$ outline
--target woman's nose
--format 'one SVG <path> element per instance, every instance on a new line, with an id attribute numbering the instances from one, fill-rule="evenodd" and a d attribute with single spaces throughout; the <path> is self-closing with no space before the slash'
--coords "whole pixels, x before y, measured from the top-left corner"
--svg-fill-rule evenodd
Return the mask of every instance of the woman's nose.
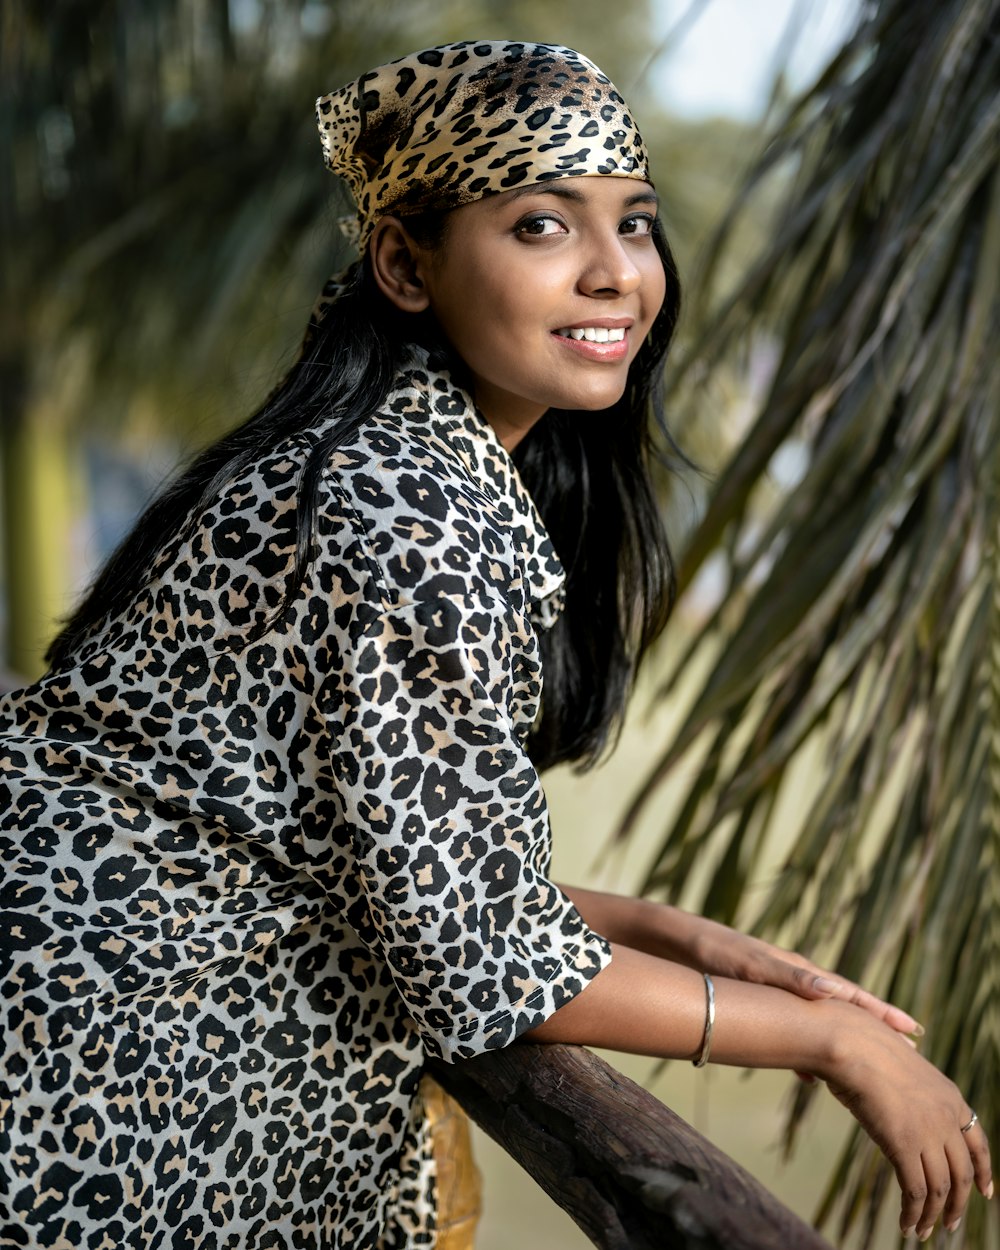
<path id="1" fill-rule="evenodd" d="M 587 294 L 592 296 L 628 294 L 636 290 L 642 282 L 642 272 L 631 256 L 621 237 L 616 232 L 610 240 L 605 236 L 596 241 L 587 258 L 580 280 L 581 289 Z"/>

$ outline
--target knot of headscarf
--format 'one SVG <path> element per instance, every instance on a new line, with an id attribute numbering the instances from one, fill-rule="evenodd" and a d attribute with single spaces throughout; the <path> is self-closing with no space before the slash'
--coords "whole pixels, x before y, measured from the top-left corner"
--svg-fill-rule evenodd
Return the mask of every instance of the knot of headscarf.
<path id="1" fill-rule="evenodd" d="M 357 81 L 317 100 L 317 116 L 327 167 L 349 183 L 357 208 L 357 244 L 362 254 L 378 219 L 383 215 L 445 210 L 521 186 L 563 177 L 599 174 L 649 180 L 647 154 L 625 101 L 605 74 L 582 54 L 561 46 L 504 41 L 464 41 L 416 52 L 362 75 Z"/>

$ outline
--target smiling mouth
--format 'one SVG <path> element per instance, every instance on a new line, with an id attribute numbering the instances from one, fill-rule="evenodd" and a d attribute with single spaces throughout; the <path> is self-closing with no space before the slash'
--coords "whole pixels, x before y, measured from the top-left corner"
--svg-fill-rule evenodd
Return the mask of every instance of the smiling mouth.
<path id="1" fill-rule="evenodd" d="M 611 327 L 589 326 L 566 328 L 550 332 L 562 345 L 576 357 L 603 365 L 617 365 L 628 360 L 630 352 L 629 328 L 623 326 Z"/>
<path id="2" fill-rule="evenodd" d="M 620 342 L 624 340 L 626 332 L 625 328 L 608 328 L 596 327 L 570 328 L 559 329 L 554 332 L 559 337 L 570 338 L 577 341 L 584 341 L 596 343 Z"/>

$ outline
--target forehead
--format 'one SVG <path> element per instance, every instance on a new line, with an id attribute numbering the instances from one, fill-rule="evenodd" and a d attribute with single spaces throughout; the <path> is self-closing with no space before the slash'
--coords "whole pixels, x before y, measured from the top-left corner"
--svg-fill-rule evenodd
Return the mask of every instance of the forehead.
<path id="1" fill-rule="evenodd" d="M 602 175 L 582 175 L 540 182 L 485 197 L 479 205 L 482 212 L 496 213 L 548 203 L 582 207 L 610 208 L 629 207 L 640 204 L 656 206 L 658 198 L 652 184 L 642 179 Z M 466 209 L 474 209 L 477 205 L 467 205 Z"/>

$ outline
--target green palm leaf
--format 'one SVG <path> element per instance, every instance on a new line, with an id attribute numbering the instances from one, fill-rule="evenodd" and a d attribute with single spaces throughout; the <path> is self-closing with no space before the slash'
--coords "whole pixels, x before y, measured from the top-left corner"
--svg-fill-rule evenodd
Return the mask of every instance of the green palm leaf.
<path id="1" fill-rule="evenodd" d="M 659 696 L 669 697 L 690 661 L 710 656 L 707 672 L 674 737 L 637 793 L 618 833 L 621 838 L 658 798 L 660 784 L 676 763 L 703 760 L 648 869 L 644 889 L 678 898 L 690 870 L 709 854 L 714 865 L 700 900 L 707 913 L 799 946 L 908 1007 L 928 1025 L 925 1052 L 957 1082 L 995 1141 L 1000 1127 L 1000 560 L 1000 4 L 995 0 L 878 0 L 813 89 L 795 103 L 707 250 L 694 317 L 699 328 L 671 383 L 679 422 L 689 427 L 713 370 L 740 368 L 748 343 L 776 342 L 778 361 L 760 412 L 726 465 L 681 559 L 680 584 L 686 590 L 709 556 L 722 552 L 729 568 L 725 596 L 667 677 Z M 819 1213 L 864 1246 L 873 1244 L 879 1207 L 890 1190 L 885 1166 L 855 1134 L 833 1174 Z M 771 237 L 731 295 L 711 310 L 712 279 L 752 194 L 790 163 L 796 171 Z M 792 437 L 808 452 L 801 480 L 781 491 L 768 478 L 772 457 Z M 977 1249 L 998 1232 L 983 1203 L 972 1202 L 960 1236 Z M 774 828 L 778 797 L 798 786 L 800 819 L 791 830 Z M 783 836 L 784 858 L 762 894 L 756 874 L 770 844 Z M 785 1135 L 789 1149 L 813 1094 L 803 1090 L 793 1101 Z M 822 766 L 803 782 L 801 762 L 819 744 Z"/>

